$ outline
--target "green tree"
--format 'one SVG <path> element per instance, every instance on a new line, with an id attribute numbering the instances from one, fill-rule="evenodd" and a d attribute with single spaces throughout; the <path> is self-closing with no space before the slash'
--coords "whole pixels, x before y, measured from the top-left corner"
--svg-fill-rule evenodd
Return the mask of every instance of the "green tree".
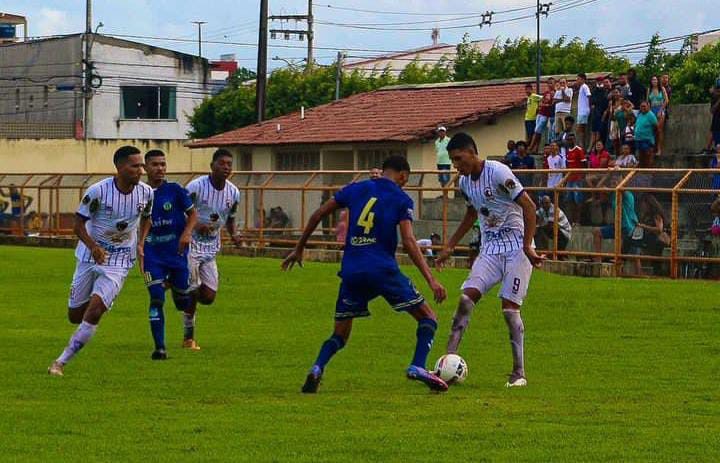
<path id="1" fill-rule="evenodd" d="M 720 76 L 720 42 L 713 45 L 707 45 L 697 52 L 688 56 L 683 62 L 681 66 L 674 71 L 671 75 L 673 87 L 673 102 L 682 103 L 705 103 L 709 101 L 709 90 Z"/>

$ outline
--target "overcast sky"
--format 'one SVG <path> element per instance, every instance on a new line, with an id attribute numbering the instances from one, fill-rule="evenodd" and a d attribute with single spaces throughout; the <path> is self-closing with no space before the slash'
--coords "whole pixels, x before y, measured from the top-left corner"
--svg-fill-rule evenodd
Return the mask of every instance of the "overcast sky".
<path id="1" fill-rule="evenodd" d="M 533 0 L 500 0 L 480 1 L 433 0 L 315 0 L 314 14 L 316 21 L 316 58 L 324 64 L 333 60 L 338 49 L 401 50 L 431 44 L 430 29 L 438 26 L 441 30 L 440 41 L 456 44 L 466 32 L 474 39 L 514 38 L 518 36 L 535 36 L 535 18 L 495 24 L 489 27 L 470 26 L 480 21 L 479 17 L 459 19 L 463 16 L 477 15 L 489 10 L 499 11 L 533 6 Z M 609 46 L 649 40 L 653 33 L 658 32 L 665 37 L 718 28 L 717 0 L 655 0 L 651 1 L 613 0 L 554 0 L 549 17 L 543 20 L 543 37 L 554 39 L 563 35 L 585 39 L 594 38 Z M 203 36 L 208 40 L 256 43 L 260 0 L 94 0 L 93 24 L 104 23 L 103 33 L 196 39 L 196 27 L 191 21 L 207 21 Z M 1 4 L 5 12 L 24 15 L 28 18 L 30 36 L 36 36 L 80 32 L 85 28 L 85 0 L 6 0 Z M 214 59 L 225 53 L 234 53 L 243 66 L 254 68 L 257 51 L 253 46 L 205 44 L 203 56 Z M 303 59 L 305 42 L 271 40 L 270 58 Z M 307 6 L 307 0 L 270 0 L 270 14 L 305 14 Z M 388 27 L 383 23 L 402 24 L 396 27 L 425 29 L 420 31 L 372 30 L 334 26 L 322 22 Z M 196 53 L 197 44 L 135 39 L 184 52 Z M 512 19 L 533 14 L 531 9 L 494 14 L 493 21 Z M 367 9 L 375 12 L 348 11 L 339 8 Z M 351 55 L 372 55 L 372 52 L 352 52 Z M 669 44 L 667 48 L 678 49 L 680 44 Z M 415 13 L 411 14 L 382 14 L 378 12 Z M 270 61 L 270 66 L 275 67 L 283 63 Z M 711 15 L 711 4 L 716 11 Z"/>

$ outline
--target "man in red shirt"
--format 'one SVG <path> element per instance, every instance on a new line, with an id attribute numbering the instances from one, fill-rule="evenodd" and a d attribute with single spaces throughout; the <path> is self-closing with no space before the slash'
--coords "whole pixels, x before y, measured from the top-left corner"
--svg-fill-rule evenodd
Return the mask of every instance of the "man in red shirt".
<path id="1" fill-rule="evenodd" d="M 566 164 L 568 169 L 575 169 L 587 167 L 587 160 L 585 150 L 576 143 L 576 136 L 571 133 L 566 136 L 567 147 Z M 583 192 L 579 191 L 569 191 L 567 197 L 568 204 L 573 225 L 579 224 L 582 213 L 582 208 L 584 200 Z M 584 174 L 580 173 L 572 173 L 568 178 L 566 186 L 569 188 L 582 188 L 584 185 Z"/>
<path id="2" fill-rule="evenodd" d="M 547 87 L 542 96 L 542 100 L 540 101 L 536 118 L 535 129 L 530 145 L 528 148 L 528 152 L 532 154 L 537 152 L 543 133 L 547 127 L 549 120 L 552 116 L 553 99 L 555 91 L 555 81 L 553 78 L 549 78 L 547 82 Z"/>

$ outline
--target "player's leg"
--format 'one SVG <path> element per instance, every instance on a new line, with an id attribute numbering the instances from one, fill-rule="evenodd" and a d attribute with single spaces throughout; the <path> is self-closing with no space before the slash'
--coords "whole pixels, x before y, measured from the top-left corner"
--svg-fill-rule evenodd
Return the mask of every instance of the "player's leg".
<path id="1" fill-rule="evenodd" d="M 215 259 L 207 260 L 202 260 L 191 255 L 189 259 L 189 267 L 192 292 L 190 302 L 189 300 L 183 314 L 184 336 L 183 347 L 196 351 L 200 349 L 195 339 L 195 333 L 197 304 L 209 305 L 214 302 L 218 286 L 219 279 L 217 267 Z"/>
<path id="2" fill-rule="evenodd" d="M 323 344 L 301 390 L 304 393 L 316 393 L 319 386 L 325 368 L 333 356 L 345 346 L 352 330 L 352 322 L 354 318 L 369 316 L 368 303 L 375 296 L 362 277 L 351 277 L 344 278 L 341 284 L 336 304 L 335 322 L 333 334 Z"/>
<path id="3" fill-rule="evenodd" d="M 154 265 L 147 261 L 145 263 L 145 282 L 150 296 L 149 313 L 148 311 L 151 332 L 154 343 L 154 350 L 151 356 L 152 360 L 163 360 L 167 359 L 165 340 L 165 319 L 164 315 L 165 289 L 164 285 L 167 272 L 162 265 Z"/>
<path id="4" fill-rule="evenodd" d="M 470 273 L 462 286 L 462 293 L 454 316 L 446 351 L 449 353 L 457 353 L 464 334 L 468 326 L 473 311 L 477 302 L 481 299 L 482 295 L 486 293 L 502 279 L 502 265 L 500 261 L 500 257 L 495 255 L 481 255 L 475 260 Z"/>
<path id="5" fill-rule="evenodd" d="M 513 359 L 513 369 L 506 384 L 507 387 L 527 386 L 527 381 L 525 376 L 524 361 L 524 326 L 520 309 L 527 292 L 532 273 L 532 265 L 521 249 L 505 256 L 505 272 L 503 276 L 503 284 L 499 295 L 501 299 L 504 318 L 508 329 Z"/>
<path id="6" fill-rule="evenodd" d="M 98 325 L 104 313 L 108 311 L 121 288 L 129 270 L 95 266 L 93 271 L 96 275 L 92 287 L 92 293 L 81 323 L 71 337 L 69 343 L 62 353 L 51 366 L 48 371 L 51 375 L 62 376 L 64 366 L 88 343 L 95 333 Z"/>
<path id="7" fill-rule="evenodd" d="M 78 262 L 73 276 L 68 303 L 68 320 L 73 324 L 80 324 L 88 307 L 96 275 L 93 271 L 94 264 Z"/>
<path id="8" fill-rule="evenodd" d="M 433 343 L 437 327 L 437 319 L 435 314 L 415 287 L 409 278 L 398 271 L 391 274 L 381 275 L 375 284 L 377 292 L 382 295 L 395 311 L 402 312 L 407 312 L 417 321 L 416 338 L 416 345 L 411 363 L 406 371 L 406 375 L 409 379 L 419 381 L 428 386 L 431 390 L 440 391 L 445 391 L 449 388 L 446 383 L 434 374 L 426 370 L 427 358 Z"/>

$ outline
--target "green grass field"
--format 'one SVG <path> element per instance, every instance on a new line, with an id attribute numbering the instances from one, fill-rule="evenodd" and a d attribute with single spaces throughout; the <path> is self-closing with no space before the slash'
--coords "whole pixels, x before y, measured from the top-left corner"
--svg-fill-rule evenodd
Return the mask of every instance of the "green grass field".
<path id="1" fill-rule="evenodd" d="M 319 395 L 303 396 L 298 391 L 322 341 L 330 334 L 337 286 L 337 265 L 307 262 L 306 268 L 283 275 L 276 260 L 224 257 L 220 259 L 221 287 L 216 304 L 199 312 L 197 336 L 203 350 L 197 353 L 180 351 L 181 318 L 172 308 L 167 313 L 170 361 L 150 362 L 152 346 L 147 319 L 147 293 L 135 269 L 111 312 L 103 321 L 94 340 L 67 366 L 65 378 L 48 377 L 46 367 L 60 353 L 73 329 L 66 320 L 66 299 L 75 261 L 71 250 L 0 247 L 2 292 L 0 303 L 3 348 L 0 363 L 0 461 L 290 461 L 295 462 L 414 461 L 720 461 L 720 352 L 717 283 L 571 278 L 536 272 L 524 311 L 528 389 L 508 390 L 503 387 L 512 362 L 506 329 L 495 295 L 479 303 L 460 352 L 470 365 L 468 381 L 444 394 L 430 394 L 424 386 L 407 381 L 403 375 L 414 345 L 414 323 L 409 316 L 394 314 L 381 300 L 371 304 L 372 318 L 358 321 L 348 346 L 329 364 Z M 448 270 L 439 276 L 450 292 L 450 300 L 437 307 L 441 328 L 430 360 L 440 356 L 465 270 Z M 429 293 L 416 271 L 407 269 L 423 293 Z"/>

